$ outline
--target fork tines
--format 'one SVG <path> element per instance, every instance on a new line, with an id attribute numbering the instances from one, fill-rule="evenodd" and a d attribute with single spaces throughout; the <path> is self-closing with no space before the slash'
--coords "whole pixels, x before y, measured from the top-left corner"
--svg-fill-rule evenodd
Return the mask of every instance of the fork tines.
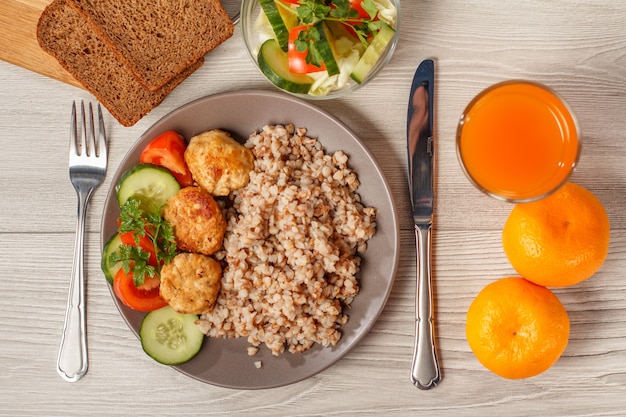
<path id="1" fill-rule="evenodd" d="M 103 157 L 106 159 L 106 154 L 107 150 L 105 130 L 101 107 L 99 102 L 97 106 L 98 114 L 98 135 L 96 139 L 94 116 L 92 103 L 88 102 L 88 115 L 86 114 L 84 101 L 81 101 L 81 106 L 82 130 L 80 133 L 76 117 L 76 102 L 74 101 L 72 106 L 71 119 L 70 157 L 74 156 L 85 157 L 94 157 L 92 158 Z M 94 154 L 91 153 L 94 149 Z"/>

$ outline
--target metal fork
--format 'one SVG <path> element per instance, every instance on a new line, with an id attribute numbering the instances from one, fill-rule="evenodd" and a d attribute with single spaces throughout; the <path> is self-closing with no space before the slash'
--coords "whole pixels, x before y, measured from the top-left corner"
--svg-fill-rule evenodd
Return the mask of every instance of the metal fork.
<path id="1" fill-rule="evenodd" d="M 98 134 L 96 138 L 93 108 L 90 102 L 88 116 L 86 117 L 84 102 L 81 102 L 81 110 L 82 128 L 78 129 L 76 117 L 76 102 L 72 104 L 69 156 L 69 175 L 78 197 L 78 216 L 75 241 L 74 258 L 64 327 L 57 362 L 57 371 L 63 379 L 69 382 L 76 382 L 86 374 L 88 368 L 85 303 L 84 254 L 83 255 L 86 211 L 88 203 L 93 192 L 104 180 L 107 167 L 107 148 L 105 131 L 101 108 L 98 103 Z"/>

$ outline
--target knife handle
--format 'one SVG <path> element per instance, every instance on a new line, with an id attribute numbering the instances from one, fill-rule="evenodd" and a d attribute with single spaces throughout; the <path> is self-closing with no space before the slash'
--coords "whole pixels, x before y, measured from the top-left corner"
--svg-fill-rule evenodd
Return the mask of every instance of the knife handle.
<path id="1" fill-rule="evenodd" d="M 416 312 L 415 333 L 415 340 L 411 374 L 411 382 L 418 388 L 424 390 L 434 388 L 439 382 L 441 377 L 435 344 L 433 311 L 433 295 L 431 277 L 431 238 L 432 224 L 415 224 L 415 232 L 417 256 Z"/>

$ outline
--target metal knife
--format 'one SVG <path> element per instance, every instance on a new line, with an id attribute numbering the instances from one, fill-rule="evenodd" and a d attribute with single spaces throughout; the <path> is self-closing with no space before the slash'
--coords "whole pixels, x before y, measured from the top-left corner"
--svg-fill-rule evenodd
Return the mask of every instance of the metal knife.
<path id="1" fill-rule="evenodd" d="M 433 134 L 434 74 L 434 61 L 426 60 L 420 64 L 415 73 L 410 91 L 407 121 L 407 149 L 409 169 L 409 184 L 416 241 L 417 263 L 415 342 L 412 364 L 411 381 L 419 389 L 431 389 L 439 383 L 441 376 L 436 350 L 434 328 L 434 306 L 431 273 L 431 244 L 434 198 L 434 155 L 435 151 Z"/>

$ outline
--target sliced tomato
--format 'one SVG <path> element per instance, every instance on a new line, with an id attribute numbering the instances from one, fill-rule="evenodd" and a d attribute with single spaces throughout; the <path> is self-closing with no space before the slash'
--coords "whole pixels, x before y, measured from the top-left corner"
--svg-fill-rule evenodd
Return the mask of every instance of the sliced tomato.
<path id="1" fill-rule="evenodd" d="M 142 286 L 138 287 L 134 284 L 132 271 L 127 273 L 121 268 L 115 276 L 113 288 L 115 294 L 122 303 L 132 309 L 145 312 L 152 311 L 166 306 L 167 302 L 160 296 L 159 287 L 159 280 L 156 278 L 145 277 L 145 282 Z"/>
<path id="2" fill-rule="evenodd" d="M 358 17 L 362 19 L 370 19 L 368 12 L 364 10 L 362 6 L 363 0 L 349 0 L 352 9 L 356 10 L 358 14 Z"/>
<path id="3" fill-rule="evenodd" d="M 321 67 L 310 64 L 306 62 L 307 50 L 301 52 L 296 49 L 295 41 L 297 40 L 298 36 L 302 31 L 307 29 L 307 25 L 295 26 L 289 30 L 288 45 L 288 57 L 289 71 L 293 73 L 306 74 L 316 72 L 325 71 L 326 69 L 324 64 L 322 63 Z"/>
<path id="4" fill-rule="evenodd" d="M 149 253 L 150 253 L 150 257 L 148 263 L 153 266 L 156 266 L 157 264 L 156 252 L 153 244 L 150 238 L 146 235 L 142 235 L 138 237 L 139 247 Z M 135 239 L 136 232 L 127 232 L 119 234 L 122 244 L 126 245 L 137 246 L 137 243 Z"/>
<path id="5" fill-rule="evenodd" d="M 149 163 L 167 168 L 174 176 L 182 187 L 193 185 L 193 180 L 192 175 L 184 159 L 184 154 L 186 147 L 186 143 L 183 137 L 175 131 L 166 131 L 154 139 L 145 147 L 140 156 L 140 163 Z"/>
<path id="6" fill-rule="evenodd" d="M 300 0 L 279 0 L 284 3 L 294 4 L 298 5 Z"/>

